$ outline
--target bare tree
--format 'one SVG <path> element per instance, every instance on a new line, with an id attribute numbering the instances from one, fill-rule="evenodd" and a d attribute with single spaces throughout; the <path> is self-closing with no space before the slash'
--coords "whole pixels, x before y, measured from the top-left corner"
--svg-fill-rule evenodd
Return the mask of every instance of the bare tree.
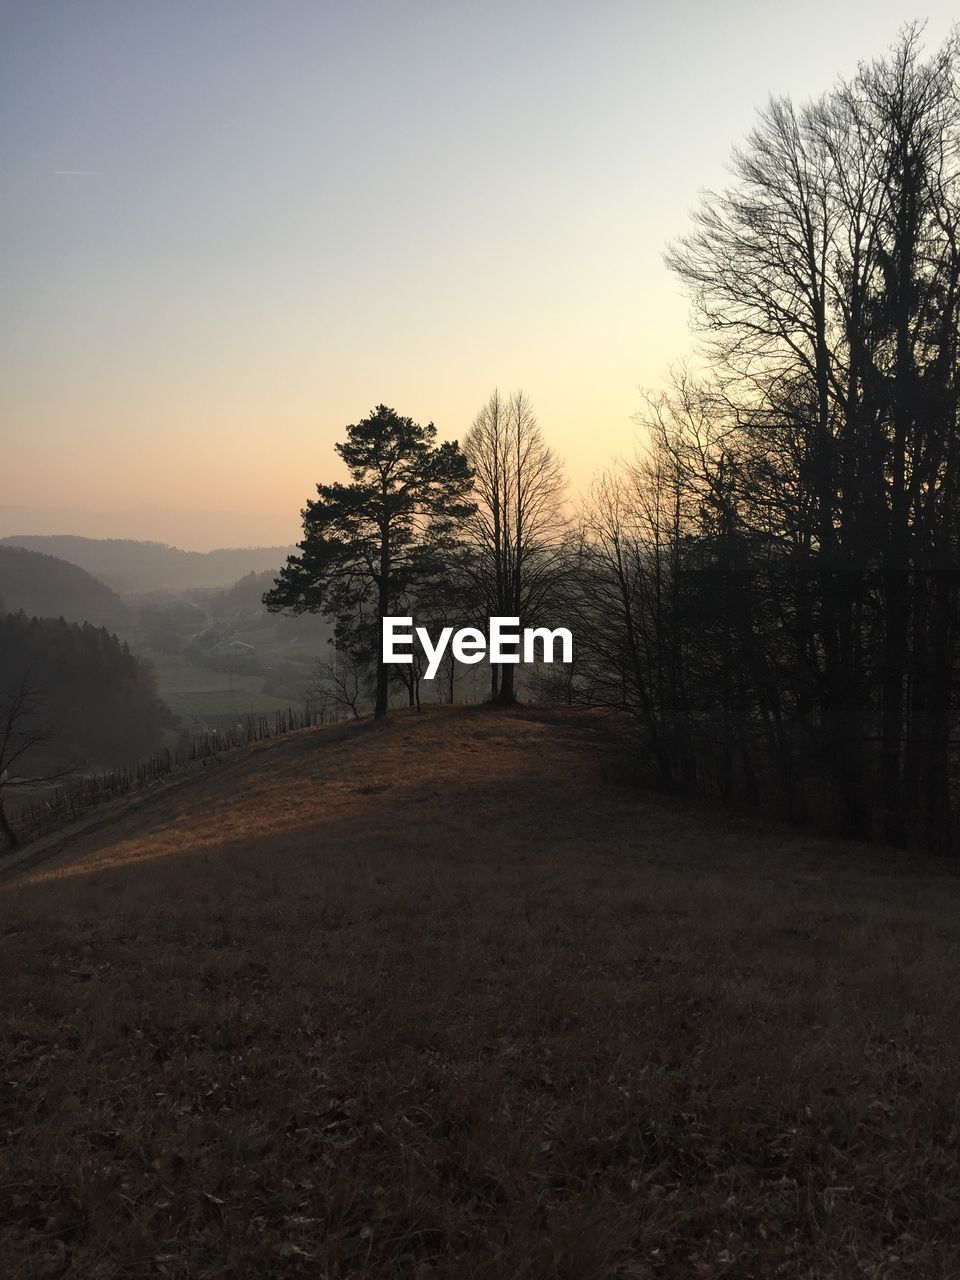
<path id="1" fill-rule="evenodd" d="M 326 661 L 317 659 L 312 676 L 304 695 L 308 704 L 319 709 L 322 723 L 330 708 L 348 710 L 355 719 L 359 719 L 366 700 L 370 698 L 374 688 L 372 670 L 369 660 L 364 656 L 348 648 L 337 650 L 332 660 Z"/>
<path id="2" fill-rule="evenodd" d="M 563 509 L 565 486 L 562 464 L 546 442 L 527 395 L 521 390 L 504 399 L 496 389 L 477 415 L 465 439 L 464 450 L 474 473 L 474 496 L 478 508 L 468 523 L 468 535 L 474 548 L 473 570 L 479 609 L 488 616 L 516 616 L 523 628 L 541 621 L 553 605 L 568 562 L 567 521 Z M 509 706 L 515 699 L 514 666 L 491 667 L 491 693 L 494 699 Z"/>
<path id="3" fill-rule="evenodd" d="M 647 440 L 634 461 L 598 478 L 583 513 L 576 606 L 582 670 L 589 678 L 576 695 L 593 704 L 634 714 L 641 725 L 662 781 L 672 785 L 682 774 L 689 755 L 685 719 L 686 666 L 679 602 L 685 584 L 684 539 L 692 530 L 696 516 L 696 491 L 685 468 L 685 452 L 696 452 L 677 403 L 664 399 L 650 400 Z"/>
<path id="4" fill-rule="evenodd" d="M 739 529 L 750 540 L 764 533 L 790 552 L 796 601 L 790 612 L 798 675 L 812 676 L 816 691 L 820 750 L 837 823 L 845 833 L 944 848 L 951 845 L 950 735 L 956 730 L 955 684 L 950 673 L 960 646 L 960 606 L 956 578 L 960 524 L 960 481 L 958 335 L 960 316 L 960 47 L 956 36 L 924 57 L 919 26 L 910 26 L 891 52 L 818 101 L 798 108 L 785 98 L 772 101 L 733 163 L 734 183 L 725 191 L 707 194 L 695 216 L 694 229 L 667 258 L 692 291 L 706 346 L 737 415 L 741 472 L 737 506 Z"/>
<path id="5" fill-rule="evenodd" d="M 308 682 L 301 691 L 301 700 L 310 723 L 317 719 L 321 725 L 327 722 L 329 711 L 333 704 L 333 690 L 325 668 L 330 665 L 317 660 Z"/>

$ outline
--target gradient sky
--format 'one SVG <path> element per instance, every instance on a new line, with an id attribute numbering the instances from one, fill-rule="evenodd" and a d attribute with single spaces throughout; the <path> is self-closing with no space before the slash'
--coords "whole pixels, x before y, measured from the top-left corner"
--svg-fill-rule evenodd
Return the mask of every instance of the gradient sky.
<path id="1" fill-rule="evenodd" d="M 919 13 L 887 0 L 792 4 L 419 0 L 58 0 L 0 2 L 0 533 L 57 532 L 156 538 L 192 548 L 296 540 L 299 510 L 317 482 L 338 474 L 332 445 L 379 401 L 460 438 L 491 389 L 524 386 L 576 486 L 632 444 L 639 393 L 691 350 L 687 303 L 661 261 L 665 242 L 683 231 L 700 188 L 722 183 L 728 156 L 772 91 L 811 97 L 888 46 L 905 20 L 926 17 L 930 45 L 946 36 L 955 7 L 929 1 Z"/>

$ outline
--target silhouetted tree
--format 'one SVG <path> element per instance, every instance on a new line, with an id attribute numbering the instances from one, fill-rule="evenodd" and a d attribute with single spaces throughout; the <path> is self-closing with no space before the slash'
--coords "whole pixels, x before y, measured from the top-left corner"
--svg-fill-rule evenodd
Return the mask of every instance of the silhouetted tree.
<path id="1" fill-rule="evenodd" d="M 456 441 L 437 444 L 434 424 L 422 426 L 381 404 L 364 420 L 347 428 L 347 440 L 335 447 L 351 473 L 351 484 L 317 485 L 318 501 L 309 501 L 302 514 L 304 534 L 299 555 L 290 557 L 264 601 L 269 611 L 319 611 L 339 620 L 338 648 L 361 613 L 373 623 L 376 639 L 375 717 L 386 715 L 390 680 L 380 644 L 381 619 L 395 611 L 395 602 L 418 583 L 440 574 L 455 545 L 459 528 L 476 508 L 469 495 L 472 472 Z"/>
<path id="2" fill-rule="evenodd" d="M 371 668 L 366 655 L 359 657 L 346 648 L 336 652 L 330 660 L 317 660 L 304 696 L 308 709 L 317 709 L 323 724 L 329 706 L 349 710 L 355 719 L 359 718 L 364 700 L 369 697 L 372 687 L 370 677 Z"/>
<path id="3" fill-rule="evenodd" d="M 443 573 L 426 579 L 418 584 L 402 603 L 402 613 L 413 617 L 414 625 L 425 627 L 432 636 L 438 636 L 446 626 L 457 630 L 469 621 L 481 622 L 482 608 L 479 600 L 476 567 L 476 549 L 470 541 L 464 538 L 451 548 Z M 453 704 L 458 665 L 453 652 L 453 646 L 448 644 L 441 662 L 437 680 L 441 681 L 442 695 L 436 700 Z M 417 700 L 424 666 L 419 646 L 413 645 L 414 662 L 409 668 L 399 667 L 398 672 L 408 671 L 414 687 L 407 686 Z"/>
<path id="4" fill-rule="evenodd" d="M 808 107 L 774 99 L 734 161 L 734 184 L 703 199 L 692 232 L 667 257 L 692 294 L 710 365 L 698 382 L 681 373 L 671 393 L 648 402 L 642 418 L 646 439 L 638 459 L 600 482 L 584 517 L 575 602 L 580 615 L 578 661 L 569 685 L 573 698 L 631 711 L 643 726 L 649 749 L 664 779 L 777 802 L 795 818 L 812 808 L 846 834 L 940 849 L 956 848 L 957 663 L 960 656 L 960 103 L 956 38 L 925 60 L 916 28 L 908 28 L 892 53 Z"/>
<path id="5" fill-rule="evenodd" d="M 477 508 L 466 529 L 474 548 L 473 570 L 476 597 L 484 616 L 518 616 L 521 628 L 538 624 L 556 601 L 567 561 L 567 523 L 563 510 L 565 483 L 561 463 L 547 444 L 526 393 L 517 391 L 504 400 L 496 389 L 477 415 L 465 439 L 464 448 L 473 471 Z M 514 665 L 491 666 L 491 691 L 494 699 L 507 705 L 515 701 Z"/>

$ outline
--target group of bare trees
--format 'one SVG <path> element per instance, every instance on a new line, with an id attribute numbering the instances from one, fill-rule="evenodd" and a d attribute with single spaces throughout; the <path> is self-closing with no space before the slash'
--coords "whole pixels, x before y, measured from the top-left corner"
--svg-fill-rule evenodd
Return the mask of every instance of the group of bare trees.
<path id="1" fill-rule="evenodd" d="M 637 462 L 600 481 L 586 522 L 579 641 L 589 652 L 579 696 L 635 710 L 663 776 L 751 796 L 775 793 L 790 814 L 817 800 L 844 834 L 948 850 L 956 847 L 956 671 L 960 608 L 960 436 L 958 432 L 958 320 L 960 316 L 960 104 L 956 39 L 926 58 L 913 28 L 888 55 L 810 106 L 773 101 L 734 160 L 734 182 L 725 192 L 705 195 L 691 234 L 670 252 L 668 262 L 690 289 L 710 361 L 698 380 L 682 374 L 672 394 L 647 407 L 647 444 Z"/>

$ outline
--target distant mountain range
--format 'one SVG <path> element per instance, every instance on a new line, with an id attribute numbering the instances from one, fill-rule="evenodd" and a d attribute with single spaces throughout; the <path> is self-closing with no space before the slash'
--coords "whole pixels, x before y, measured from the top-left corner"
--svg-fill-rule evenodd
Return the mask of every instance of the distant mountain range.
<path id="1" fill-rule="evenodd" d="M 121 633 L 128 629 L 131 619 L 129 606 L 117 593 L 77 565 L 53 556 L 14 546 L 0 545 L 0 605 L 9 613 L 23 612 L 30 616 L 53 618 L 62 617 L 69 622 L 88 622 Z"/>
<path id="2" fill-rule="evenodd" d="M 158 591 L 178 591 L 200 587 L 206 588 L 229 587 L 247 574 L 279 569 L 296 549 L 292 546 L 217 549 L 209 552 L 185 551 L 162 543 L 119 539 L 94 539 L 70 535 L 15 535 L 0 539 L 0 549 L 16 547 L 54 557 L 85 570 L 118 592 L 129 594 Z"/>

